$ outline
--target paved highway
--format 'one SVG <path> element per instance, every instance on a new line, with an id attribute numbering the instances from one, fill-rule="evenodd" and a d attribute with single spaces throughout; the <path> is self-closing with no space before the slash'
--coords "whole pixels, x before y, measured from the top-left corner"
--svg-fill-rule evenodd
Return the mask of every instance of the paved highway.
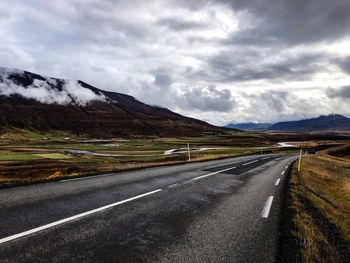
<path id="1" fill-rule="evenodd" d="M 0 262 L 275 262 L 278 252 L 279 227 L 282 196 L 286 175 L 294 156 L 272 155 L 259 155 L 172 166 L 162 167 L 84 178 L 71 179 L 27 186 L 9 188 L 0 190 Z"/>

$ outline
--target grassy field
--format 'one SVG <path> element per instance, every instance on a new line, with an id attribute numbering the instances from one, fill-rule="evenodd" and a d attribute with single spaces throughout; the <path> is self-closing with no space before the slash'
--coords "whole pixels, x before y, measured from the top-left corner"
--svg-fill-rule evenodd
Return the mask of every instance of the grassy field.
<path id="1" fill-rule="evenodd" d="M 187 144 L 190 144 L 192 161 L 198 161 L 231 157 L 241 155 L 267 153 L 296 153 L 296 149 L 277 148 L 277 143 L 272 134 L 252 132 L 234 132 L 224 135 L 206 135 L 195 137 L 161 138 L 156 137 L 142 138 L 129 138 L 97 139 L 78 136 L 60 131 L 53 131 L 45 133 L 39 133 L 32 131 L 15 129 L 10 131 L 0 131 L 0 184 L 6 184 L 16 182 L 29 182 L 45 180 L 49 178 L 72 176 L 78 176 L 118 171 L 160 165 L 175 164 L 187 162 Z M 71 150 L 89 151 L 98 154 L 131 155 L 133 156 L 116 156 L 110 157 L 106 156 L 86 155 L 72 153 Z M 171 149 L 176 149 L 176 155 L 165 155 L 164 152 Z M 276 138 L 281 139 L 282 134 L 278 134 Z M 199 148 L 207 148 L 199 152 Z M 152 156 L 138 156 L 140 155 L 154 155 Z"/>
<path id="2" fill-rule="evenodd" d="M 37 156 L 42 158 L 53 159 L 57 159 L 61 160 L 66 159 L 70 159 L 74 157 L 68 155 L 57 153 L 46 153 L 44 154 L 33 154 L 33 156 Z"/>
<path id="3" fill-rule="evenodd" d="M 33 155 L 34 154 L 21 154 L 9 151 L 0 151 L 0 161 L 16 161 L 31 160 L 35 160 L 42 159 L 42 157 Z"/>
<path id="4" fill-rule="evenodd" d="M 192 161 L 198 161 L 242 155 L 260 153 L 262 146 L 265 153 L 273 151 L 267 147 L 277 146 L 275 142 L 266 138 L 262 134 L 235 132 L 225 135 L 206 135 L 195 137 L 163 138 L 116 138 L 109 140 L 105 140 L 82 137 L 59 131 L 54 131 L 46 133 L 37 133 L 33 131 L 17 129 L 0 133 L 0 184 L 5 184 L 17 182 L 31 182 L 60 177 L 85 175 L 103 173 L 159 165 L 175 164 L 187 162 L 188 157 L 186 152 L 187 144 L 190 144 Z M 125 156 L 113 157 L 73 154 L 67 150 L 83 150 L 101 154 L 125 154 L 134 156 Z M 176 155 L 164 155 L 164 150 L 177 149 Z M 208 148 L 198 152 L 198 148 Z M 155 155 L 153 156 L 137 156 L 139 155 Z M 272 148 L 276 152 L 281 150 Z"/>
<path id="5" fill-rule="evenodd" d="M 302 168 L 299 173 L 295 166 L 291 176 L 290 185 L 290 194 L 289 207 L 292 212 L 292 225 L 289 230 L 291 235 L 297 242 L 298 257 L 304 262 L 345 262 L 350 259 L 350 162 L 345 159 L 340 160 L 323 152 L 316 156 L 307 156 L 302 159 Z"/>

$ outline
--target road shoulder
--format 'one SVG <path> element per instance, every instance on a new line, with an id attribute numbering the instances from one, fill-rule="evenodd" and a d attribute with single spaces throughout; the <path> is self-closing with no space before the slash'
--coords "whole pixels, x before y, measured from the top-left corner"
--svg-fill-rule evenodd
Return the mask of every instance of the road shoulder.
<path id="1" fill-rule="evenodd" d="M 286 191 L 285 206 L 283 217 L 280 255 L 279 262 L 321 262 L 326 259 L 329 262 L 346 262 L 350 257 L 350 248 L 349 244 L 347 226 L 349 226 L 349 214 L 347 197 L 349 196 L 349 192 L 345 186 L 348 181 L 347 172 L 348 166 L 345 167 L 341 164 L 322 159 L 317 156 L 309 156 L 303 160 L 301 173 L 294 168 L 287 183 Z"/>

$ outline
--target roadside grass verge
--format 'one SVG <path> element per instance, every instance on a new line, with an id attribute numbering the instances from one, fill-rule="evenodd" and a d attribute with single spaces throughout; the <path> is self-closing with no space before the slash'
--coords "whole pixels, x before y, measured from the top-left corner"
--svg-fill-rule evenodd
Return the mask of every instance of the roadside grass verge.
<path id="1" fill-rule="evenodd" d="M 349 262 L 350 254 L 350 163 L 341 162 L 331 159 L 326 159 L 321 156 L 307 156 L 302 159 L 302 167 L 301 172 L 298 172 L 295 164 L 291 175 L 289 189 L 289 197 L 287 201 L 287 208 L 291 213 L 291 223 L 287 230 L 287 238 L 294 240 L 291 244 L 296 246 L 294 250 L 298 252 L 291 256 L 290 261 L 286 260 L 289 251 L 282 250 L 282 257 L 284 261 L 293 262 L 299 261 L 306 262 Z M 289 250 L 293 250 L 290 246 Z"/>

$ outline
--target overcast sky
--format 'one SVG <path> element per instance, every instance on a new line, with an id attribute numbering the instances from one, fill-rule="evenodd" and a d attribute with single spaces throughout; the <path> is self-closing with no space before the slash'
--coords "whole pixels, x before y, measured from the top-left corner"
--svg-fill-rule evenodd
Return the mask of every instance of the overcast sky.
<path id="1" fill-rule="evenodd" d="M 0 66 L 22 69 L 54 77 L 83 80 L 101 89 L 120 92 L 129 94 L 144 102 L 165 107 L 180 113 L 220 125 L 230 122 L 271 122 L 312 117 L 322 114 L 336 113 L 350 115 L 350 0 L 235 0 L 231 1 L 187 0 L 160 1 L 142 0 L 49 0 L 0 0 Z"/>

